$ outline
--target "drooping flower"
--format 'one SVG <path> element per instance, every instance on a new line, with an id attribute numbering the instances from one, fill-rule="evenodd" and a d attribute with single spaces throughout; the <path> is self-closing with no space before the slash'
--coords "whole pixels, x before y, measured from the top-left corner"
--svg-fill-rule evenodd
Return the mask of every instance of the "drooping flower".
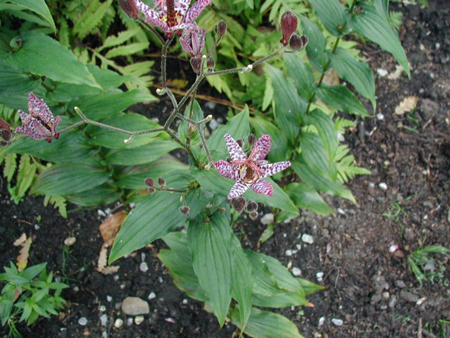
<path id="1" fill-rule="evenodd" d="M 281 22 L 282 38 L 280 42 L 285 46 L 287 46 L 291 37 L 291 35 L 297 31 L 298 21 L 297 17 L 294 13 L 290 11 L 287 11 L 282 14 Z"/>
<path id="2" fill-rule="evenodd" d="M 12 133 L 11 128 L 7 122 L 0 118 L 0 146 L 5 146 L 10 142 L 12 137 Z"/>
<path id="3" fill-rule="evenodd" d="M 204 48 L 206 31 L 200 28 L 195 24 L 189 24 L 184 30 L 180 38 L 180 42 L 183 49 L 187 52 L 193 57 L 199 56 Z"/>
<path id="4" fill-rule="evenodd" d="M 160 28 L 165 32 L 170 34 L 184 29 L 189 25 L 194 23 L 195 20 L 200 14 L 206 6 L 211 4 L 210 0 L 198 0 L 193 6 L 189 7 L 191 0 L 154 0 L 155 8 L 151 8 L 140 0 L 135 0 L 138 10 L 144 14 L 146 22 L 148 22 Z"/>
<path id="5" fill-rule="evenodd" d="M 52 113 L 44 101 L 39 99 L 30 91 L 28 98 L 28 105 L 29 115 L 19 109 L 20 118 L 22 122 L 22 126 L 16 128 L 16 132 L 22 132 L 33 138 L 38 140 L 43 139 L 50 143 L 53 137 L 57 140 L 59 137 L 59 133 L 55 131 L 57 126 L 61 120 L 60 116 L 54 117 Z"/>
<path id="6" fill-rule="evenodd" d="M 221 175 L 236 181 L 229 194 L 227 199 L 231 199 L 241 195 L 250 187 L 257 193 L 272 196 L 273 190 L 273 186 L 268 182 L 262 179 L 273 175 L 289 167 L 292 164 L 288 161 L 273 163 L 269 163 L 264 159 L 270 150 L 270 135 L 262 135 L 254 145 L 251 153 L 248 157 L 242 148 L 228 133 L 224 135 L 230 156 L 230 161 L 219 160 L 213 164 Z"/>

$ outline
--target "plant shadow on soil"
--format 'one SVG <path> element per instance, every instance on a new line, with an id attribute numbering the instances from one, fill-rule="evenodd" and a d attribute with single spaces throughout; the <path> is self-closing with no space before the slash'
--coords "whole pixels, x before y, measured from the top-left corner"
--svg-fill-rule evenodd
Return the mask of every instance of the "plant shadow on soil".
<path id="1" fill-rule="evenodd" d="M 444 337 L 445 331 L 450 335 L 450 328 L 442 320 L 450 321 L 449 263 L 442 257 L 435 258 L 447 268 L 439 282 L 426 282 L 421 286 L 408 269 L 407 258 L 426 237 L 425 245 L 442 245 L 450 248 L 449 218 L 450 152 L 449 120 L 450 104 L 450 14 L 446 4 L 430 0 L 430 8 L 396 5 L 393 9 L 403 12 L 404 18 L 399 33 L 411 64 L 412 76 L 409 80 L 404 75 L 394 80 L 376 75 L 378 107 L 374 117 L 357 122 L 357 127 L 344 136 L 358 164 L 371 170 L 373 175 L 358 177 L 348 184 L 359 205 L 335 198 L 326 199 L 337 212 L 334 216 L 320 217 L 306 211 L 291 223 L 276 225 L 274 236 L 257 249 L 257 242 L 264 228 L 259 222 L 252 223 L 245 218 L 241 225 L 245 245 L 275 257 L 288 266 L 301 268 L 301 277 L 317 282 L 317 272 L 323 272 L 322 284 L 328 288 L 309 297 L 315 308 L 285 309 L 278 311 L 293 320 L 305 337 Z M 28 265 L 48 262 L 48 266 L 71 285 L 63 294 L 68 303 L 58 318 L 40 319 L 30 328 L 18 325 L 24 337 L 102 337 L 102 331 L 109 337 L 231 337 L 236 328 L 228 323 L 220 330 L 216 319 L 205 311 L 201 303 L 189 299 L 176 288 L 156 255 L 164 245 L 159 240 L 129 257 L 115 262 L 121 269 L 113 275 L 103 275 L 95 270 L 102 242 L 98 227 L 104 219 L 95 209 L 73 210 L 65 220 L 51 207 L 43 207 L 43 197 L 27 197 L 18 206 L 11 202 L 4 183 L 0 197 L 0 260 L 3 266 L 16 259 L 19 250 L 11 244 L 24 232 L 34 238 Z M 126 323 L 128 319 L 117 307 L 126 296 L 136 296 L 149 301 L 150 313 L 140 325 Z M 378 46 L 364 45 L 362 55 L 368 58 L 372 69 L 386 69 L 392 74 L 397 63 L 390 55 L 378 52 Z M 420 99 L 417 107 L 411 114 L 393 115 L 396 106 L 407 96 L 416 96 Z M 76 236 L 77 242 L 69 248 L 64 246 L 64 238 Z M 302 243 L 301 237 L 304 233 L 313 235 L 314 244 Z M 104 313 L 109 318 L 105 328 L 101 326 L 99 318 Z M 114 328 L 113 323 L 119 317 L 125 321 L 120 329 Z M 146 273 L 140 271 L 139 266 L 144 260 L 150 268 Z M 86 327 L 78 324 L 80 316 L 89 319 Z M 298 243 L 302 248 L 289 257 L 285 250 L 297 250 Z M 393 244 L 400 248 L 394 254 L 388 250 Z M 331 319 L 341 319 L 344 323 L 338 327 Z M 147 300 L 152 291 L 157 298 Z M 6 337 L 7 333 L 3 328 L 0 337 Z"/>

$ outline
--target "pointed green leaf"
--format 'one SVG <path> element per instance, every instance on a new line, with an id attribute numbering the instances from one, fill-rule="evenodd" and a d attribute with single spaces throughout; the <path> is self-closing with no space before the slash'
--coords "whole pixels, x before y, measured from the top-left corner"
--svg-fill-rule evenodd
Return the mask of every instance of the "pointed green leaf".
<path id="1" fill-rule="evenodd" d="M 20 71 L 6 63 L 4 60 L 0 59 L 0 74 L 2 74 L 0 81 L 0 103 L 3 103 L 2 97 L 11 94 L 19 94 L 28 93 L 34 90 L 41 85 L 42 80 L 38 79 L 36 80 L 30 77 L 27 73 Z"/>
<path id="2" fill-rule="evenodd" d="M 345 7 L 337 0 L 309 0 L 312 6 L 320 20 L 324 25 L 327 30 L 333 35 L 337 37 L 342 37 L 344 34 L 343 29 L 346 24 L 346 18 Z"/>
<path id="3" fill-rule="evenodd" d="M 109 204 L 114 202 L 118 200 L 121 196 L 122 192 L 110 184 L 104 184 L 88 190 L 79 193 L 69 194 L 65 195 L 65 198 L 72 203 L 82 206 L 97 206 Z"/>
<path id="4" fill-rule="evenodd" d="M 253 288 L 253 294 L 259 294 L 265 296 L 275 296 L 284 293 L 284 290 L 281 290 L 278 285 L 275 277 L 269 269 L 267 264 L 261 255 L 255 252 L 249 250 L 245 250 L 245 254 L 251 263 L 252 267 L 252 276 L 254 281 Z"/>
<path id="5" fill-rule="evenodd" d="M 329 175 L 329 167 L 330 163 L 328 155 L 325 149 L 324 145 L 319 137 L 316 133 L 308 132 L 302 132 L 300 139 L 301 151 L 306 163 L 311 170 L 316 173 L 327 176 Z"/>
<path id="6" fill-rule="evenodd" d="M 283 55 L 283 56 L 290 76 L 299 94 L 307 101 L 311 98 L 314 93 L 315 81 L 314 75 L 312 71 L 310 66 L 305 63 L 297 53 L 287 53 Z"/>
<path id="7" fill-rule="evenodd" d="M 102 184 L 108 180 L 111 175 L 102 165 L 70 164 L 57 164 L 39 175 L 35 184 L 32 188 L 33 193 L 49 195 L 65 195 L 85 191 Z"/>
<path id="8" fill-rule="evenodd" d="M 406 54 L 401 44 L 398 34 L 390 25 L 385 16 L 379 13 L 373 4 L 362 2 L 364 3 L 359 4 L 361 9 L 350 16 L 349 25 L 358 33 L 366 37 L 370 40 L 380 45 L 381 48 L 392 54 L 403 67 L 408 75 L 410 76 L 409 66 Z"/>
<path id="9" fill-rule="evenodd" d="M 59 44 L 59 42 L 41 33 L 33 31 L 25 31 L 19 36 L 22 41 L 21 47 L 15 52 L 8 55 L 4 60 L 11 66 L 34 75 L 43 76 L 53 80 L 65 83 L 84 84 L 102 89 L 85 65 L 77 60 L 74 54 L 65 47 Z"/>
<path id="10" fill-rule="evenodd" d="M 8 2 L 16 4 L 19 8 L 21 8 L 29 10 L 36 13 L 37 14 L 43 18 L 49 25 L 53 30 L 56 33 L 56 29 L 55 24 L 48 7 L 47 6 L 44 0 L 8 0 Z"/>
<path id="11" fill-rule="evenodd" d="M 359 116 L 366 117 L 371 115 L 367 111 L 363 105 L 355 95 L 346 87 L 342 85 L 333 86 L 329 86 L 323 83 L 321 86 L 316 88 L 316 93 L 319 98 L 327 105 L 335 109 Z"/>
<path id="12" fill-rule="evenodd" d="M 320 215 L 325 216 L 330 214 L 334 214 L 334 210 L 327 204 L 316 190 L 305 184 L 301 183 L 290 183 L 286 188 L 286 192 L 291 198 L 294 202 L 296 206 L 302 209 L 306 209 L 311 210 Z"/>
<path id="13" fill-rule="evenodd" d="M 231 290 L 233 283 L 233 256 L 230 248 L 232 244 L 232 234 L 228 220 L 224 213 L 217 211 L 210 219 L 208 223 L 201 220 L 190 222 L 188 230 L 188 242 L 190 250 L 192 254 L 194 270 L 198 278 L 201 287 L 207 295 L 207 296 L 221 327 L 224 323 L 228 312 L 231 300 Z"/>
<path id="14" fill-rule="evenodd" d="M 366 63 L 357 61 L 353 55 L 348 51 L 338 47 L 336 54 L 330 53 L 329 54 L 330 59 L 333 66 L 343 80 L 350 82 L 361 95 L 371 100 L 374 110 L 377 103 L 375 101 L 375 83 L 372 71 Z"/>
<path id="15" fill-rule="evenodd" d="M 292 306 L 303 306 L 307 304 L 307 301 L 305 297 L 297 293 L 287 292 L 289 291 L 284 291 L 280 293 L 273 296 L 266 296 L 254 293 L 252 296 L 252 302 L 254 306 L 266 307 L 275 308 L 284 308 Z"/>
<path id="16" fill-rule="evenodd" d="M 307 36 L 309 40 L 308 44 L 306 47 L 306 51 L 310 62 L 313 67 L 320 72 L 323 72 L 325 67 L 328 62 L 328 56 L 326 52 L 326 46 L 327 42 L 324 36 L 316 24 L 312 22 L 304 16 L 301 16 L 301 23 L 303 34 Z"/>
<path id="17" fill-rule="evenodd" d="M 106 58 L 109 58 L 108 59 L 120 56 L 124 56 L 133 55 L 140 52 L 144 50 L 148 47 L 149 43 L 147 42 L 136 42 L 138 43 L 133 43 L 122 46 L 119 46 L 114 48 L 110 50 L 106 53 Z"/>
<path id="18" fill-rule="evenodd" d="M 318 109 L 314 109 L 308 116 L 308 123 L 312 124 L 318 131 L 318 135 L 324 146 L 327 153 L 329 157 L 330 163 L 334 160 L 339 142 L 338 143 L 337 132 L 334 123 L 330 116 Z"/>
<path id="19" fill-rule="evenodd" d="M 255 131 L 255 136 L 260 137 L 264 134 L 269 134 L 271 137 L 271 150 L 268 155 L 268 159 L 272 162 L 276 162 L 283 161 L 289 158 L 287 143 L 287 139 L 285 135 L 281 132 L 279 128 L 265 118 L 259 116 L 253 117 L 255 118 L 250 118 L 250 122 Z"/>

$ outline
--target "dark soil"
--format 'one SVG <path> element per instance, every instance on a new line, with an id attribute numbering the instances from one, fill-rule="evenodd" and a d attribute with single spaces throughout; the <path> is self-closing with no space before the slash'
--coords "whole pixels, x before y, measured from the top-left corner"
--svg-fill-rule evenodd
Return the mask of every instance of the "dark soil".
<path id="1" fill-rule="evenodd" d="M 279 311 L 295 322 L 305 337 L 450 337 L 450 319 L 449 262 L 442 256 L 434 256 L 437 265 L 446 268 L 441 277 L 421 285 L 408 268 L 407 257 L 421 246 L 442 245 L 450 248 L 449 218 L 450 152 L 449 116 L 450 110 L 450 13 L 444 1 L 430 1 L 430 8 L 397 5 L 395 9 L 405 13 L 400 35 L 411 63 L 412 75 L 410 80 L 403 75 L 394 80 L 376 75 L 378 107 L 374 117 L 359 121 L 356 128 L 344 136 L 358 164 L 371 170 L 373 175 L 356 177 L 348 185 L 358 201 L 357 206 L 341 199 L 327 198 L 328 202 L 338 211 L 335 216 L 322 218 L 306 211 L 292 223 L 276 225 L 274 236 L 258 249 L 277 258 L 290 267 L 300 268 L 302 277 L 326 286 L 325 290 L 310 296 L 309 300 L 316 307 L 287 309 Z M 19 326 L 24 337 L 214 337 L 232 337 L 235 328 L 227 323 L 221 330 L 214 316 L 204 311 L 201 303 L 189 299 L 173 285 L 170 277 L 156 256 L 163 244 L 158 241 L 134 254 L 117 262 L 121 269 L 113 275 L 104 275 L 96 271 L 97 260 L 103 242 L 98 227 L 105 218 L 95 209 L 76 210 L 74 205 L 67 219 L 62 218 L 54 208 L 43 206 L 43 197 L 27 197 L 18 206 L 11 202 L 4 184 L 0 196 L 0 261 L 3 266 L 16 259 L 19 250 L 11 244 L 24 232 L 34 238 L 29 265 L 48 262 L 48 268 L 71 285 L 62 295 L 69 302 L 59 318 L 41 319 L 30 328 Z M 127 296 L 140 297 L 150 303 L 150 313 L 140 325 L 128 324 L 129 318 L 121 313 L 117 306 Z M 367 45 L 362 48 L 373 70 L 383 68 L 393 73 L 397 64 L 390 55 L 378 52 L 378 47 Z M 417 107 L 411 114 L 393 115 L 395 109 L 405 97 L 416 96 L 420 99 Z M 264 227 L 258 223 L 246 228 L 249 245 L 255 248 Z M 76 243 L 66 251 L 63 242 L 69 236 L 76 236 Z M 301 234 L 313 235 L 314 244 L 302 243 Z M 114 328 L 113 323 L 119 317 L 125 321 L 120 329 Z M 101 326 L 99 317 L 105 313 L 109 319 L 105 327 Z M 139 266 L 144 260 L 150 268 L 146 273 L 140 271 Z M 78 323 L 80 316 L 89 319 L 85 327 Z M 391 245 L 399 245 L 398 251 L 390 253 Z M 291 256 L 285 250 L 299 250 Z M 147 300 L 152 291 L 157 298 Z M 318 273 L 323 273 L 322 281 L 317 280 Z M 376 114 L 382 114 L 384 119 L 377 118 Z M 6 337 L 6 332 L 2 330 L 1 337 Z"/>

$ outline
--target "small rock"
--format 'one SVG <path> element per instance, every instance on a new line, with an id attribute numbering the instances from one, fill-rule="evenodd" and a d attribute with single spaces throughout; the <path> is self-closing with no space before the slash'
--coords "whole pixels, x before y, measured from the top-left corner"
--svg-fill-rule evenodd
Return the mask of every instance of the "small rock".
<path id="1" fill-rule="evenodd" d="M 308 234 L 303 234 L 302 237 L 302 241 L 308 244 L 313 244 L 314 241 L 312 236 Z"/>
<path id="2" fill-rule="evenodd" d="M 388 71 L 384 69 L 379 68 L 378 70 L 377 68 L 377 72 L 380 77 L 384 77 L 388 75 Z"/>
<path id="3" fill-rule="evenodd" d="M 410 228 L 406 228 L 405 231 L 404 237 L 406 241 L 411 242 L 415 239 L 415 235 L 413 230 Z"/>
<path id="4" fill-rule="evenodd" d="M 106 214 L 103 210 L 99 209 L 97 211 L 99 216 L 104 217 L 106 217 Z"/>
<path id="5" fill-rule="evenodd" d="M 148 297 L 149 300 L 151 300 L 155 298 L 156 298 L 156 294 L 153 292 L 151 292 Z"/>
<path id="6" fill-rule="evenodd" d="M 139 267 L 140 271 L 145 272 L 143 273 L 147 272 L 149 268 L 147 263 L 146 262 L 142 262 Z"/>
<path id="7" fill-rule="evenodd" d="M 100 316 L 100 320 L 101 326 L 106 326 L 107 322 L 108 319 L 106 314 L 102 314 L 104 315 Z"/>
<path id="8" fill-rule="evenodd" d="M 394 283 L 397 287 L 402 289 L 405 288 L 406 288 L 406 284 L 401 280 L 396 280 Z"/>
<path id="9" fill-rule="evenodd" d="M 140 325 L 144 320 L 144 316 L 140 315 L 138 317 L 137 315 L 134 319 L 134 321 L 136 325 Z"/>
<path id="10" fill-rule="evenodd" d="M 262 217 L 260 222 L 264 225 L 268 225 L 273 223 L 274 221 L 274 215 L 273 213 L 270 213 L 266 214 Z"/>
<path id="11" fill-rule="evenodd" d="M 381 183 L 379 183 L 379 187 L 383 190 L 387 190 L 388 188 L 387 184 L 383 182 Z"/>
<path id="12" fill-rule="evenodd" d="M 374 294 L 371 298 L 371 304 L 374 305 L 381 301 L 381 295 L 377 294 Z"/>
<path id="13" fill-rule="evenodd" d="M 383 292 L 382 295 L 383 298 L 387 300 L 387 298 L 388 300 L 390 296 L 389 292 Z"/>
<path id="14" fill-rule="evenodd" d="M 128 315 L 134 316 L 138 315 L 147 314 L 151 311 L 149 311 L 149 306 L 147 302 L 137 297 L 126 297 L 122 302 L 121 308 L 124 313 Z"/>
<path id="15" fill-rule="evenodd" d="M 128 317 L 127 320 L 127 326 L 132 326 L 133 324 L 133 317 Z"/>
<path id="16" fill-rule="evenodd" d="M 118 281 L 120 277 L 119 275 L 114 275 L 113 279 L 114 281 Z"/>
<path id="17" fill-rule="evenodd" d="M 99 307 L 99 311 L 101 312 L 105 312 L 106 311 L 106 307 L 104 305 L 100 305 Z"/>
<path id="18" fill-rule="evenodd" d="M 78 292 L 79 291 L 79 287 L 78 286 L 74 286 L 76 287 L 72 287 L 74 288 L 72 289 L 74 292 Z"/>
<path id="19" fill-rule="evenodd" d="M 113 298 L 110 296 L 108 294 L 106 298 L 108 302 L 111 302 Z"/>
<path id="20" fill-rule="evenodd" d="M 121 328 L 124 322 L 123 321 L 121 318 L 117 318 L 114 323 L 114 327 L 117 328 Z"/>
<path id="21" fill-rule="evenodd" d="M 343 142 L 345 141 L 345 139 L 344 135 L 340 134 L 342 133 L 337 133 L 338 139 L 338 141 Z"/>
<path id="22" fill-rule="evenodd" d="M 318 281 L 318 282 L 322 282 L 324 273 L 322 272 L 318 272 L 316 273 L 316 277 Z"/>
<path id="23" fill-rule="evenodd" d="M 295 267 L 293 268 L 292 269 L 292 274 L 297 277 L 301 275 L 301 270 L 299 268 Z"/>
<path id="24" fill-rule="evenodd" d="M 337 211 L 339 214 L 344 215 L 347 213 L 341 208 L 338 208 Z"/>
<path id="25" fill-rule="evenodd" d="M 213 130 L 217 129 L 220 125 L 216 119 L 212 119 L 209 123 L 209 128 L 210 126 L 211 130 Z"/>
<path id="26" fill-rule="evenodd" d="M 410 292 L 402 290 L 400 293 L 400 297 L 405 300 L 407 301 L 416 303 L 419 299 L 420 298 L 416 295 Z"/>
<path id="27" fill-rule="evenodd" d="M 81 317 L 80 319 L 79 317 L 78 324 L 82 326 L 86 326 L 88 322 L 88 319 L 85 317 Z"/>
<path id="28" fill-rule="evenodd" d="M 319 320 L 318 325 L 319 327 L 323 325 L 325 322 L 325 317 L 320 317 Z"/>
<path id="29" fill-rule="evenodd" d="M 426 98 L 421 100 L 419 104 L 419 109 L 418 109 L 421 116 L 425 121 L 427 121 L 439 114 L 440 109 L 439 104 L 434 101 Z"/>
<path id="30" fill-rule="evenodd" d="M 188 299 L 183 299 L 182 302 L 182 304 L 188 304 Z"/>
<path id="31" fill-rule="evenodd" d="M 289 249 L 285 251 L 285 255 L 290 257 L 291 256 L 293 255 L 295 250 L 294 250 Z"/>
<path id="32" fill-rule="evenodd" d="M 334 318 L 333 317 L 332 322 L 335 326 L 342 326 L 343 324 L 343 320 L 341 319 Z"/>
<path id="33" fill-rule="evenodd" d="M 382 120 L 384 120 L 384 115 L 381 113 L 379 113 L 376 115 L 377 119 L 381 121 Z"/>
<path id="34" fill-rule="evenodd" d="M 394 295 L 392 295 L 388 305 L 389 305 L 390 308 L 394 308 L 397 303 L 397 297 Z"/>
<path id="35" fill-rule="evenodd" d="M 64 240 L 64 245 L 68 246 L 72 246 L 74 243 L 75 245 L 76 239 L 75 237 L 69 237 Z"/>

